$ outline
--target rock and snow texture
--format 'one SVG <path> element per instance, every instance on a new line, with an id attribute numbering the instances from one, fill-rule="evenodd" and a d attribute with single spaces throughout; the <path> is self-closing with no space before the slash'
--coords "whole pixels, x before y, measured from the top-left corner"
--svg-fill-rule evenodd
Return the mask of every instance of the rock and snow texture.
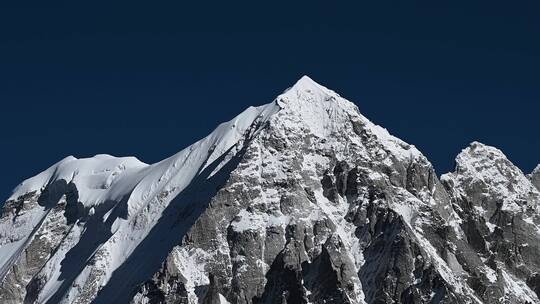
<path id="1" fill-rule="evenodd" d="M 514 303 L 537 303 L 540 292 L 540 190 L 533 184 L 534 176 L 530 179 L 519 169 L 509 161 L 499 149 L 474 142 L 457 156 L 455 172 L 443 175 L 441 179 L 452 199 L 453 208 L 459 216 L 460 225 L 464 233 L 464 239 L 477 254 L 462 254 L 461 263 L 470 273 L 468 280 L 474 283 L 476 292 L 491 302 Z M 461 242 L 457 242 L 457 249 L 461 247 Z"/>
<path id="2" fill-rule="evenodd" d="M 540 190 L 540 165 L 538 165 L 533 171 L 530 175 L 531 182 Z"/>
<path id="3" fill-rule="evenodd" d="M 0 221 L 0 303 L 540 303 L 540 210 L 539 169 L 526 176 L 497 149 L 474 142 L 456 158 L 456 170 L 438 179 L 429 161 L 414 147 L 396 138 L 361 115 L 355 105 L 305 76 L 296 84 L 267 105 L 249 108 L 234 119 L 221 125 L 207 137 L 159 163 L 147 165 L 134 158 L 117 158 L 103 154 L 87 159 L 66 158 L 40 174 L 22 183 L 4 205 Z"/>

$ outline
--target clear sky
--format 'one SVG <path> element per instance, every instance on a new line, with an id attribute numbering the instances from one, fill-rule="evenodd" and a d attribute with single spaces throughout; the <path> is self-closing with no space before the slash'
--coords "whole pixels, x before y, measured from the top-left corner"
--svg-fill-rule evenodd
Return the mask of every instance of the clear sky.
<path id="1" fill-rule="evenodd" d="M 267 103 L 305 74 L 356 103 L 364 115 L 404 140 L 417 146 L 432 162 L 440 174 L 453 169 L 453 158 L 473 139 L 498 147 L 525 172 L 530 172 L 540 160 L 540 5 L 538 1 L 370 1 L 366 4 L 346 5 L 336 1 L 285 2 L 273 1 L 225 1 L 195 5 L 159 3 L 152 1 L 116 4 L 87 1 L 83 4 L 30 6 L 29 2 L 0 3 L 0 167 L 3 171 L 0 195 L 6 198 L 23 179 L 34 175 L 66 156 L 86 157 L 104 153 L 120 156 L 133 155 L 150 164 L 169 156 L 209 133 L 218 123 L 228 120 L 248 106 Z"/>

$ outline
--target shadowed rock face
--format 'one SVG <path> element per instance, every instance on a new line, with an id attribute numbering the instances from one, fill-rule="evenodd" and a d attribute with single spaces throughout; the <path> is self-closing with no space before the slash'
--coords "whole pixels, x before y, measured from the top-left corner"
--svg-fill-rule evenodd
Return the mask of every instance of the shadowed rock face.
<path id="1" fill-rule="evenodd" d="M 429 161 L 414 147 L 394 137 L 362 116 L 354 104 L 305 77 L 262 110 L 247 109 L 249 124 L 236 119 L 223 126 L 168 167 L 160 163 L 133 174 L 142 181 L 120 199 L 91 205 L 87 200 L 104 194 L 90 196 L 77 180 L 63 180 L 14 198 L 5 204 L 0 222 L 1 244 L 10 250 L 0 261 L 3 279 L 0 291 L 1 303 L 290 303 L 539 303 L 540 279 L 538 189 L 534 186 L 537 174 L 527 177 L 498 150 L 478 143 L 471 144 L 456 159 L 456 171 L 445 175 L 439 181 Z M 206 141 L 213 143 L 195 171 L 175 170 L 199 159 L 198 154 Z M 125 169 L 98 172 L 118 172 L 107 177 L 105 185 L 115 190 L 115 180 L 130 170 Z M 196 173 L 185 186 L 178 182 L 188 171 Z M 160 191 L 140 191 L 143 184 Z M 158 176 L 153 168 L 166 167 Z M 145 206 L 134 193 L 149 202 Z M 96 185 L 93 179 L 83 185 Z M 144 183 L 155 176 L 155 183 Z"/>

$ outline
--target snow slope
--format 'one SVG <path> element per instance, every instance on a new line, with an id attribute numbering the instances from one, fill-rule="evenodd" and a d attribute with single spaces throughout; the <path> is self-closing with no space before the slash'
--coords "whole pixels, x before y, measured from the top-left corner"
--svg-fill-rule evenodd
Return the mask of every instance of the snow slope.
<path id="1" fill-rule="evenodd" d="M 79 201 L 84 206 L 83 217 L 86 222 L 96 221 L 112 230 L 106 235 L 87 235 L 91 229 L 73 227 L 67 237 L 70 241 L 63 243 L 47 261 L 41 272 L 47 278 L 44 286 L 36 300 L 42 302 L 70 301 L 82 291 L 67 287 L 66 281 L 71 280 L 84 288 L 90 273 L 99 267 L 99 274 L 92 278 L 99 287 L 105 285 L 113 272 L 124 263 L 133 251 L 155 226 L 170 202 L 211 165 L 216 171 L 227 163 L 228 159 L 222 159 L 226 155 L 231 158 L 241 147 L 242 142 L 253 136 L 269 117 L 280 109 L 276 102 L 258 107 L 250 107 L 232 120 L 218 126 L 211 134 L 167 159 L 152 165 L 147 165 L 132 157 L 117 158 L 107 155 L 98 155 L 84 160 L 69 156 L 36 176 L 24 181 L 15 190 L 7 202 L 13 202 L 28 193 L 41 193 L 46 187 L 59 182 L 74 186 Z M 33 237 L 32 231 L 45 219 L 49 211 L 47 206 L 39 206 L 15 217 L 15 222 L 21 222 L 19 229 L 12 229 L 13 222 L 7 220 L 0 223 L 2 247 L 0 253 L 1 273 L 3 277 Z M 78 250 L 81 260 L 78 266 L 68 270 L 57 266 L 66 260 L 65 253 L 76 248 L 83 241 L 87 243 L 98 243 L 97 246 L 83 246 Z M 120 209 L 126 209 L 127 214 L 118 214 Z M 211 172 L 204 177 L 209 178 L 216 172 Z M 86 260 L 93 260 L 93 263 L 87 265 Z M 134 276 L 133 281 L 138 279 L 134 273 L 129 274 Z M 146 258 L 152 258 L 150 254 Z"/>

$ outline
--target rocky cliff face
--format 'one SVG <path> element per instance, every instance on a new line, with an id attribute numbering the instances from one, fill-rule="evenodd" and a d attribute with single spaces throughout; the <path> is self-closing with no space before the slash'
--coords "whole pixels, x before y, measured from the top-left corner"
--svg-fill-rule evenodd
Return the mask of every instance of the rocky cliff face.
<path id="1" fill-rule="evenodd" d="M 540 244 L 538 170 L 527 177 L 498 150 L 478 143 L 473 143 L 456 158 L 456 171 L 438 178 L 428 160 L 415 147 L 396 138 L 361 115 L 356 106 L 334 92 L 304 77 L 269 105 L 249 109 L 202 140 L 158 164 L 146 165 L 134 159 L 103 156 L 82 160 L 69 158 L 19 186 L 4 207 L 0 224 L 0 273 L 2 280 L 0 299 L 3 303 L 397 303 L 540 303 L 539 248 Z"/>
<path id="2" fill-rule="evenodd" d="M 539 213 L 540 193 L 527 177 L 504 156 L 498 149 L 474 142 L 457 156 L 455 172 L 443 175 L 442 180 L 452 197 L 453 208 L 459 215 L 465 238 L 476 252 L 476 257 L 464 255 L 462 264 L 469 268 L 469 280 L 474 281 L 475 291 L 493 301 L 504 301 L 511 303 L 522 301 L 537 302 L 538 285 L 539 247 Z M 508 294 L 509 289 L 516 290 L 515 294 Z M 476 264 L 473 260 L 478 258 L 482 264 Z"/>
<path id="3" fill-rule="evenodd" d="M 540 165 L 538 165 L 529 176 L 530 179 L 534 186 L 535 185 L 539 190 L 540 188 Z"/>

